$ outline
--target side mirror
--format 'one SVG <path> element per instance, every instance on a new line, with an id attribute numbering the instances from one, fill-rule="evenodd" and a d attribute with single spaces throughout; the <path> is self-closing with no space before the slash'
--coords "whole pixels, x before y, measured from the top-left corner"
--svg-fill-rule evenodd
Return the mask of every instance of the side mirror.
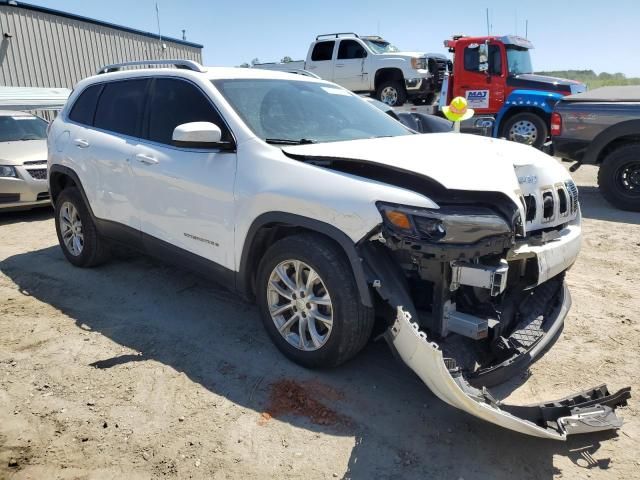
<path id="1" fill-rule="evenodd" d="M 179 125 L 173 130 L 172 140 L 175 146 L 190 148 L 219 148 L 222 146 L 221 142 L 222 134 L 221 129 L 213 123 L 209 122 L 192 122 Z"/>
<path id="2" fill-rule="evenodd" d="M 488 76 L 489 72 L 489 46 L 487 42 L 479 45 L 478 50 L 478 60 L 479 58 L 478 70 L 481 72 L 485 72 Z"/>

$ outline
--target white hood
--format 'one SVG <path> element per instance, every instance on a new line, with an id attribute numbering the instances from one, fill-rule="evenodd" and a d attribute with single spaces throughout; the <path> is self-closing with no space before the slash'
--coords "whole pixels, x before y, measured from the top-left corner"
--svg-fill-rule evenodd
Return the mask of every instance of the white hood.
<path id="1" fill-rule="evenodd" d="M 288 154 L 316 157 L 352 159 L 383 165 L 428 177 L 449 189 L 457 190 L 502 192 L 519 204 L 519 195 L 528 183 L 524 182 L 522 188 L 517 178 L 527 176 L 536 177 L 536 183 L 540 185 L 556 183 L 570 178 L 567 172 L 551 157 L 531 147 L 511 142 L 473 135 L 448 133 L 439 133 L 314 144 L 287 147 L 283 149 Z"/>

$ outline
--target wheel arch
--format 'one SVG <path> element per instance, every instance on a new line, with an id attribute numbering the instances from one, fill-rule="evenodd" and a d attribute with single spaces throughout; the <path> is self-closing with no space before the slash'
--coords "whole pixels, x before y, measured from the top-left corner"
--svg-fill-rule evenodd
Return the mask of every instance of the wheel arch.
<path id="1" fill-rule="evenodd" d="M 611 152 L 623 144 L 632 143 L 640 143 L 640 119 L 636 119 L 626 121 L 610 126 L 595 137 L 589 146 L 583 158 L 582 163 L 589 164 L 601 164 L 605 157 Z"/>
<path id="2" fill-rule="evenodd" d="M 518 106 L 510 108 L 504 112 L 503 116 L 498 119 L 494 128 L 496 129 L 494 136 L 499 137 L 503 135 L 504 127 L 509 120 L 515 116 L 522 113 L 531 113 L 538 116 L 548 125 L 550 121 L 550 113 L 544 112 L 546 111 L 538 107 L 525 106 L 521 107 Z"/>
<path id="3" fill-rule="evenodd" d="M 530 112 L 538 115 L 549 125 L 551 114 L 555 105 L 564 95 L 554 92 L 531 90 L 522 89 L 515 90 L 509 94 L 497 115 L 493 133 L 494 138 L 501 135 L 504 123 L 518 113 Z"/>
<path id="4" fill-rule="evenodd" d="M 269 212 L 261 215 L 254 220 L 246 235 L 241 255 L 238 274 L 236 280 L 236 288 L 239 293 L 250 299 L 255 296 L 255 276 L 259 262 L 266 250 L 275 242 L 288 236 L 306 232 L 319 234 L 333 241 L 344 253 L 351 266 L 362 304 L 368 307 L 373 307 L 373 301 L 361 259 L 357 252 L 355 243 L 343 232 L 334 226 L 318 220 L 294 214 L 283 212 Z"/>
<path id="5" fill-rule="evenodd" d="M 404 88 L 404 75 L 401 69 L 396 67 L 385 67 L 376 71 L 374 79 L 374 90 L 378 91 L 377 90 L 381 83 L 388 80 L 397 80 L 401 82 Z"/>
<path id="6" fill-rule="evenodd" d="M 68 187 L 71 186 L 78 188 L 83 199 L 88 208 L 91 215 L 93 216 L 93 212 L 89 203 L 81 182 L 77 174 L 70 168 L 57 164 L 51 166 L 49 172 L 49 186 L 52 204 L 55 206 L 56 199 L 63 190 Z"/>

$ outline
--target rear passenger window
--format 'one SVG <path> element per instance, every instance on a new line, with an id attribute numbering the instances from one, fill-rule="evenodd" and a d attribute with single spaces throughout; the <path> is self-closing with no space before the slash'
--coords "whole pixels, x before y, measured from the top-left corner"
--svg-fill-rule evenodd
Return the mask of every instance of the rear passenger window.
<path id="1" fill-rule="evenodd" d="M 91 126 L 93 125 L 94 116 L 96 108 L 97 101 L 103 86 L 101 85 L 94 85 L 87 88 L 81 93 L 75 102 L 69 114 L 69 119 L 75 122 L 86 125 Z"/>
<path id="2" fill-rule="evenodd" d="M 331 60 L 332 58 L 335 42 L 333 41 L 322 42 L 316 43 L 312 52 L 311 61 L 324 61 Z"/>
<path id="3" fill-rule="evenodd" d="M 191 122 L 210 122 L 216 124 L 222 131 L 222 141 L 230 141 L 231 137 L 222 120 L 207 97 L 194 85 L 183 80 L 159 78 L 155 80 L 150 99 L 149 108 L 149 122 L 148 139 L 160 143 L 171 145 L 173 132 L 178 125 Z"/>
<path id="4" fill-rule="evenodd" d="M 144 108 L 145 93 L 148 82 L 146 79 L 113 82 L 105 84 L 96 109 L 94 127 L 131 136 L 140 136 L 140 130 Z"/>

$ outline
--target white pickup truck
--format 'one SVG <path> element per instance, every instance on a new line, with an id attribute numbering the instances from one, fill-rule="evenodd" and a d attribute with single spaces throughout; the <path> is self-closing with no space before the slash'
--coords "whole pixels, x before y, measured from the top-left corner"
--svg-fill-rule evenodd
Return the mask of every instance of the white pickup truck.
<path id="1" fill-rule="evenodd" d="M 354 33 L 336 33 L 317 36 L 315 41 L 310 44 L 306 60 L 281 63 L 264 63 L 254 64 L 255 68 L 286 71 L 308 71 L 325 80 L 334 82 L 354 92 L 374 94 L 377 99 L 392 106 L 403 105 L 408 99 L 416 104 L 431 103 L 441 87 L 447 65 L 446 57 L 439 54 L 427 54 L 419 52 L 403 52 L 379 36 L 360 36 Z"/>

